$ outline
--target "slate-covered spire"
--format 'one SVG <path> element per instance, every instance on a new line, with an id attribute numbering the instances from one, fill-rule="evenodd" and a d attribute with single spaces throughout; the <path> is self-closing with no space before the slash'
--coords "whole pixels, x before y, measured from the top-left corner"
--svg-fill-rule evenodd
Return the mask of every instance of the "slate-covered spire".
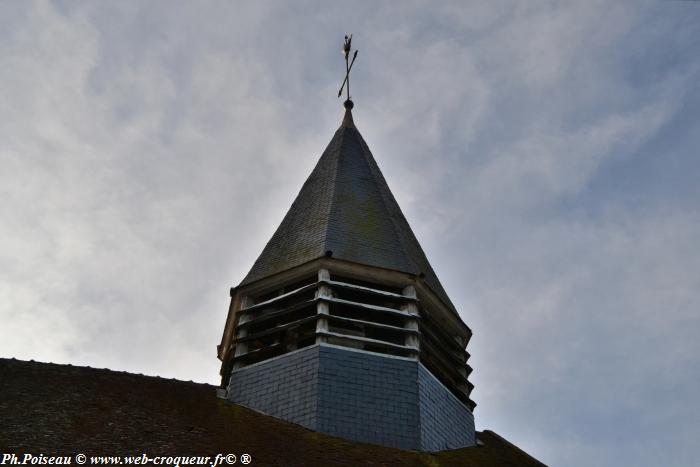
<path id="1" fill-rule="evenodd" d="M 245 285 L 324 256 L 356 263 L 419 275 L 446 306 L 455 309 L 445 292 L 389 188 L 367 145 L 354 124 L 351 109 L 347 108 L 341 124 L 309 177 L 304 184 L 282 222 L 240 285 Z"/>

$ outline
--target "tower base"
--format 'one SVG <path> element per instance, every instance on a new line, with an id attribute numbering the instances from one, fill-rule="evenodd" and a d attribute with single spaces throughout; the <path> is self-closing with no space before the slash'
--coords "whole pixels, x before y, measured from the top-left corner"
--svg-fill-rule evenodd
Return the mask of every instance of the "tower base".
<path id="1" fill-rule="evenodd" d="M 461 402 L 418 361 L 410 358 L 389 356 L 321 343 L 233 371 L 227 389 L 226 398 L 230 401 L 287 421 L 299 424 L 313 430 L 355 441 L 423 451 L 436 451 L 476 445 L 473 413 Z"/>

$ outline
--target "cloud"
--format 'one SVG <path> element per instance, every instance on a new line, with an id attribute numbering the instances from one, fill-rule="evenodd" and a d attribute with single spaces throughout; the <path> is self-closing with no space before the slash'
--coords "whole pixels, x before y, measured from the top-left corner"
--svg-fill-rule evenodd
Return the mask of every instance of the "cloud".
<path id="1" fill-rule="evenodd" d="M 218 365 L 214 352 L 226 317 L 228 289 L 242 278 L 271 235 L 340 121 L 340 103 L 333 98 L 343 74 L 338 46 L 347 28 L 360 51 L 354 77 L 355 119 L 450 296 L 475 334 L 471 348 L 478 427 L 492 428 L 552 465 L 690 465 L 696 431 L 698 296 L 700 268 L 695 250 L 700 224 L 694 173 L 699 172 L 696 81 L 700 64 L 691 45 L 700 34 L 695 10 L 683 5 L 585 3 L 578 5 L 518 4 L 404 3 L 314 4 L 152 3 L 39 3 L 0 6 L 0 195 L 0 320 L 0 355 L 91 365 L 217 383 Z"/>

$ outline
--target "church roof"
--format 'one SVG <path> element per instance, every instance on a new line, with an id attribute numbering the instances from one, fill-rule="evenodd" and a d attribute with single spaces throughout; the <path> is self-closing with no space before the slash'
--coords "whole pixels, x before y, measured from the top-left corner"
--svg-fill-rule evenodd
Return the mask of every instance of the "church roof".
<path id="1" fill-rule="evenodd" d="M 452 311 L 454 307 L 445 292 L 386 182 L 370 150 L 354 124 L 349 108 L 341 124 L 276 231 L 251 269 L 240 285 L 244 285 L 330 254 L 333 258 L 422 276 L 429 287 Z"/>
<path id="2" fill-rule="evenodd" d="M 245 453 L 252 455 L 251 465 L 262 466 L 282 465 L 291 466 L 322 465 L 332 467 L 368 465 L 495 467 L 544 465 L 491 431 L 476 432 L 481 446 L 436 453 L 422 453 L 353 442 L 315 432 L 219 399 L 214 386 L 107 370 L 0 358 L 0 453 L 16 453 L 21 460 L 24 454 L 51 456 L 82 453 L 91 456 L 209 456 L 232 453 L 239 457 Z"/>

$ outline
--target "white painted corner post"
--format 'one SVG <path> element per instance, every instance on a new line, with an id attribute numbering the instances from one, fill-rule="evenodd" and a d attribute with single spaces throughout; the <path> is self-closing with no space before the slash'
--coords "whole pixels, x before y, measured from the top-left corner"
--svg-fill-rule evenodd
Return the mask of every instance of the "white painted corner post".
<path id="1" fill-rule="evenodd" d="M 401 308 L 412 317 L 406 319 L 404 326 L 405 329 L 409 329 L 415 331 L 419 331 L 418 317 L 419 319 L 418 307 L 414 300 L 417 298 L 416 290 L 411 284 L 403 289 L 403 295 L 413 300 L 408 302 Z M 413 333 L 411 333 L 406 336 L 405 341 L 406 346 L 415 350 L 415 358 L 419 358 L 420 346 L 419 336 Z"/>
<path id="2" fill-rule="evenodd" d="M 317 314 L 320 315 L 317 321 L 316 328 L 316 344 L 327 342 L 327 337 L 323 335 L 318 334 L 328 332 L 329 329 L 327 316 L 329 316 L 329 304 L 324 301 L 319 301 L 317 304 Z M 316 298 L 322 298 L 324 297 L 328 298 L 332 297 L 332 292 L 329 286 L 325 284 L 321 284 L 316 292 Z M 330 272 L 326 269 L 320 269 L 318 272 L 318 281 L 330 281 Z"/>
<path id="3" fill-rule="evenodd" d="M 237 329 L 236 334 L 236 340 L 234 358 L 244 355 L 248 352 L 248 344 L 241 342 L 238 340 L 247 336 L 247 330 L 244 328 L 240 328 L 240 325 L 250 321 L 251 317 L 249 313 L 244 313 L 245 309 L 252 305 L 252 299 L 247 296 L 243 296 L 240 302 L 239 317 L 236 325 Z M 234 370 L 244 366 L 240 361 L 236 361 L 233 366 Z"/>

